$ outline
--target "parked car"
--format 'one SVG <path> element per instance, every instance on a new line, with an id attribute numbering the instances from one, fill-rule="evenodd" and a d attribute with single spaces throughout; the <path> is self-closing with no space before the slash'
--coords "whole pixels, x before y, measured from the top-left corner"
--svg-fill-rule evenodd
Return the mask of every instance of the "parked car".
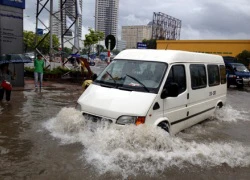
<path id="1" fill-rule="evenodd" d="M 29 53 L 25 53 L 24 55 L 32 59 L 33 61 L 35 58 L 34 52 L 27 52 Z"/>
<path id="2" fill-rule="evenodd" d="M 227 79 L 227 87 L 230 87 L 230 85 L 235 85 L 239 88 L 241 88 L 245 85 L 250 85 L 250 73 L 248 69 L 246 68 L 244 64 L 239 63 L 225 62 L 226 67 Z"/>

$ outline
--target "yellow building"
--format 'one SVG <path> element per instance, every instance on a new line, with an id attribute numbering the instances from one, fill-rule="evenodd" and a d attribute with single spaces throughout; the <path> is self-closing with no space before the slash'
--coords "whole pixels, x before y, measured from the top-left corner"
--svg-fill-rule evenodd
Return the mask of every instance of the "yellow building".
<path id="1" fill-rule="evenodd" d="M 195 52 L 207 53 L 211 54 L 215 54 L 223 56 L 231 56 L 235 57 L 236 56 L 244 50 L 246 50 L 250 51 L 250 40 L 157 40 L 157 49 L 158 49 L 181 50 Z"/>

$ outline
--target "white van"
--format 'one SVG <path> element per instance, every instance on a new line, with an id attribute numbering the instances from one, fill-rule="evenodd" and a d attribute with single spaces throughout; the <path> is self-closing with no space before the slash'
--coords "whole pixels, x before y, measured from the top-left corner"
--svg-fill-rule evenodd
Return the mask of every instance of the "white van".
<path id="1" fill-rule="evenodd" d="M 227 90 L 225 65 L 222 56 L 171 50 L 141 50 L 135 49 L 133 50 L 125 50 L 119 53 L 97 78 L 78 99 L 78 103 L 85 118 L 94 121 L 103 120 L 107 120 L 118 125 L 135 124 L 137 125 L 146 123 L 150 125 L 159 126 L 173 135 L 184 129 L 200 122 L 213 115 L 216 107 L 221 107 L 225 104 Z"/>

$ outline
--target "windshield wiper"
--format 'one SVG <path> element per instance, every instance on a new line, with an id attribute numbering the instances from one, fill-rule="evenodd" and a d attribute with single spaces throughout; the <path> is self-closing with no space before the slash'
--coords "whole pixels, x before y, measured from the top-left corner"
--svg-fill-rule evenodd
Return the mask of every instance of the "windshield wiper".
<path id="1" fill-rule="evenodd" d="M 144 84 L 134 77 L 127 74 L 125 75 L 127 76 L 134 80 L 143 86 L 146 91 L 149 92 L 151 92 L 149 90 Z"/>
<path id="2" fill-rule="evenodd" d="M 100 86 L 109 88 L 113 88 L 113 86 L 106 84 L 100 83 Z"/>
<path id="3" fill-rule="evenodd" d="M 112 79 L 115 83 L 115 87 L 117 87 L 117 82 L 116 81 L 111 74 L 107 71 L 106 72 Z"/>

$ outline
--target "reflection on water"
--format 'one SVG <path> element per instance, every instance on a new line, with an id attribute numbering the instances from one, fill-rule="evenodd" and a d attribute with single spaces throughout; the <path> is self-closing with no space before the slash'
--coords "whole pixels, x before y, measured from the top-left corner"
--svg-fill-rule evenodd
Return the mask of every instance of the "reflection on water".
<path id="1" fill-rule="evenodd" d="M 116 126 L 108 126 L 101 124 L 96 124 L 96 130 L 91 129 L 91 122 L 85 120 L 79 111 L 77 111 L 73 108 L 63 108 L 56 117 L 49 120 L 44 125 L 51 133 L 52 136 L 60 139 L 62 144 L 81 143 L 84 147 L 82 158 L 95 167 L 100 174 L 111 172 L 122 174 L 125 178 L 130 175 L 136 175 L 142 173 L 150 175 L 156 175 L 159 171 L 163 171 L 170 167 L 176 167 L 183 168 L 188 167 L 188 164 L 201 166 L 202 168 L 208 167 L 219 166 L 225 164 L 231 167 L 245 167 L 250 165 L 250 147 L 244 145 L 238 142 L 234 142 L 208 141 L 204 140 L 200 142 L 190 141 L 190 133 L 189 138 L 185 138 L 185 132 L 179 136 L 171 137 L 165 132 L 159 128 L 142 125 L 138 127 L 132 125 L 121 128 L 116 128 Z M 224 108 L 217 113 L 215 119 L 219 119 L 222 124 L 225 121 L 232 122 L 229 114 L 234 115 L 235 111 L 230 106 Z M 205 127 L 199 126 L 193 129 L 191 136 L 195 136 L 199 130 Z M 238 121 L 232 115 L 233 121 Z M 222 116 L 225 112 L 229 113 L 225 116 Z"/>

